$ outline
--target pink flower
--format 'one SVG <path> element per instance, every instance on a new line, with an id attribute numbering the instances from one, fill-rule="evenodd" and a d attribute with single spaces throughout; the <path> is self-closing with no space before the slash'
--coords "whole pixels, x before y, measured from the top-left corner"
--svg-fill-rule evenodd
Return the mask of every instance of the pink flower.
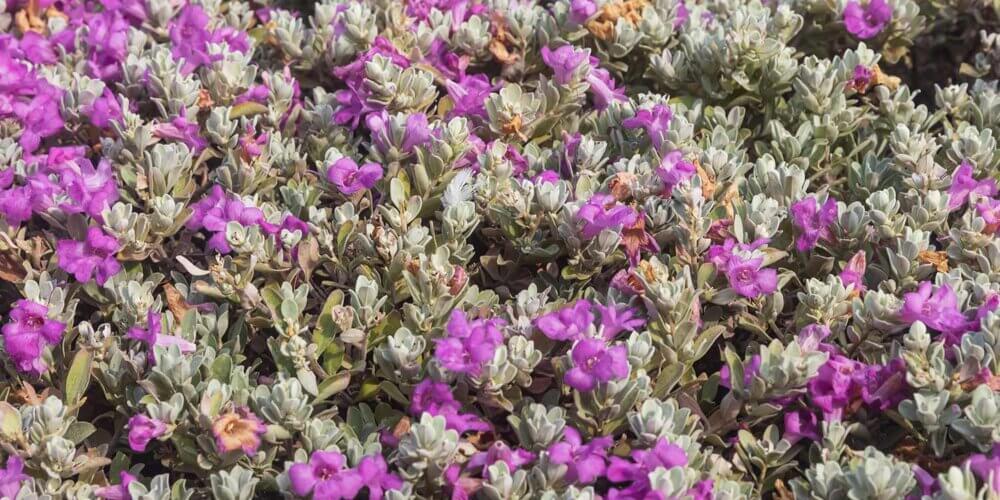
<path id="1" fill-rule="evenodd" d="M 436 340 L 436 348 L 434 356 L 444 368 L 459 373 L 478 374 L 484 364 L 492 359 L 497 347 L 503 342 L 503 335 L 500 328 L 506 324 L 503 320 L 498 318 L 469 320 L 463 311 L 457 309 L 452 312 L 446 327 L 446 337 Z"/>
<path id="2" fill-rule="evenodd" d="M 41 358 L 43 350 L 46 346 L 56 345 L 61 339 L 67 324 L 47 318 L 48 308 L 44 305 L 31 301 L 22 299 L 16 302 L 14 307 L 10 313 L 11 322 L 3 326 L 2 331 L 4 339 L 4 349 L 19 371 L 36 375 L 40 374 L 45 371 L 46 367 Z"/>
<path id="3" fill-rule="evenodd" d="M 850 259 L 839 275 L 842 283 L 846 286 L 850 286 L 857 292 L 862 292 L 866 290 L 864 283 L 864 275 L 866 271 L 866 255 L 864 250 L 860 250 Z"/>
<path id="4" fill-rule="evenodd" d="M 534 325 L 548 338 L 559 341 L 576 340 L 586 333 L 588 328 L 594 322 L 594 317 L 591 311 L 592 304 L 587 299 L 581 299 L 572 304 L 555 311 L 541 315 L 534 320 Z"/>
<path id="5" fill-rule="evenodd" d="M 128 440 L 131 449 L 136 452 L 145 452 L 149 442 L 165 434 L 167 430 L 167 425 L 159 420 L 153 419 L 141 414 L 138 414 L 131 417 L 128 424 L 129 431 Z"/>
<path id="6" fill-rule="evenodd" d="M 384 175 L 382 166 L 376 163 L 367 163 L 360 167 L 353 159 L 345 157 L 336 161 L 329 169 L 327 173 L 327 178 L 330 183 L 334 184 L 340 192 L 346 195 L 351 195 L 360 191 L 370 189 Z"/>
<path id="7" fill-rule="evenodd" d="M 792 216 L 793 223 L 799 233 L 796 243 L 798 251 L 807 251 L 813 249 L 821 239 L 828 239 L 830 235 L 829 226 L 836 220 L 838 213 L 837 201 L 830 197 L 820 206 L 818 200 L 812 195 L 792 204 L 789 210 Z"/>
<path id="8" fill-rule="evenodd" d="M 866 6 L 862 7 L 857 0 L 851 0 L 846 6 L 843 13 L 843 18 L 847 31 L 859 39 L 866 40 L 877 36 L 886 26 L 892 18 L 892 7 L 884 0 L 870 0 Z"/>
<path id="9" fill-rule="evenodd" d="M 669 196 L 674 188 L 692 178 L 696 175 L 697 171 L 695 166 L 683 159 L 683 153 L 680 151 L 673 151 L 664 155 L 656 172 L 663 183 L 664 189 L 664 194 Z"/>
<path id="10" fill-rule="evenodd" d="M 603 340 L 591 339 L 584 339 L 577 342 L 572 351 L 571 357 L 575 366 L 567 372 L 564 381 L 572 388 L 585 392 L 594 389 L 598 383 L 625 378 L 629 375 L 629 367 L 626 347 L 619 345 L 608 348 Z"/>
<path id="11" fill-rule="evenodd" d="M 56 252 L 59 267 L 73 276 L 78 282 L 85 283 L 94 277 L 98 285 L 103 285 L 113 276 L 121 270 L 121 266 L 115 257 L 116 252 L 121 248 L 117 240 L 112 236 L 106 235 L 100 228 L 92 227 L 88 230 L 85 241 L 65 240 L 57 241 Z"/>
<path id="12" fill-rule="evenodd" d="M 585 443 L 577 430 L 572 427 L 565 427 L 563 440 L 549 446 L 548 451 L 550 461 L 555 464 L 568 466 L 565 478 L 570 483 L 583 485 L 592 483 L 605 474 L 607 464 L 608 450 L 613 445 L 613 438 L 609 436 L 595 438 Z"/>
<path id="13" fill-rule="evenodd" d="M 948 192 L 949 196 L 948 206 L 950 210 L 955 210 L 965 205 L 972 194 L 989 197 L 998 195 L 998 188 L 996 182 L 992 179 L 986 179 L 978 182 L 973 176 L 973 166 L 968 162 L 964 160 L 952 175 L 952 184 L 949 188 Z"/>

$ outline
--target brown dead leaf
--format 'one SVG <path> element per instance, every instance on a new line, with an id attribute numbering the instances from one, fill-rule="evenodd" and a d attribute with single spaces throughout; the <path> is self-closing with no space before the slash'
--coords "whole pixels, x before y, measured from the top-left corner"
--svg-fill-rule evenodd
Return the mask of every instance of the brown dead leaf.
<path id="1" fill-rule="evenodd" d="M 188 304 L 180 292 L 170 283 L 166 283 L 163 288 L 166 296 L 166 300 L 168 308 L 174 316 L 175 320 L 180 321 L 186 314 L 188 310 L 190 310 L 192 306 Z"/>
<path id="2" fill-rule="evenodd" d="M 642 12 L 649 0 L 627 0 L 625 1 L 613 1 L 604 4 L 596 17 L 592 20 L 586 23 L 585 27 L 597 38 L 604 41 L 610 40 L 615 35 L 615 26 L 619 18 L 623 19 L 633 25 L 637 25 L 642 20 Z"/>
<path id="3" fill-rule="evenodd" d="M 701 181 L 702 196 L 706 199 L 711 199 L 716 189 L 716 182 L 715 177 L 708 172 L 701 166 L 699 161 L 695 160 L 694 163 L 698 177 Z"/>
<path id="4" fill-rule="evenodd" d="M 0 279 L 13 283 L 20 283 L 25 277 L 27 273 L 21 261 L 17 256 L 12 254 L 12 250 L 0 252 Z"/>
<path id="5" fill-rule="evenodd" d="M 933 265 L 938 272 L 945 273 L 949 271 L 949 265 L 946 252 L 942 251 L 923 250 L 918 253 L 917 260 L 922 263 Z"/>

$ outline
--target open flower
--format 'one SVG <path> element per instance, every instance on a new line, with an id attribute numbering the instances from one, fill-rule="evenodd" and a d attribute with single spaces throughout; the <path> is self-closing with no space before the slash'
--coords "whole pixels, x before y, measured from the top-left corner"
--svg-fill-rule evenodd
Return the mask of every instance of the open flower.
<path id="1" fill-rule="evenodd" d="M 149 361 L 155 364 L 154 347 L 156 346 L 167 347 L 176 344 L 182 353 L 190 353 L 195 351 L 196 345 L 178 336 L 162 334 L 162 316 L 150 310 L 147 314 L 147 327 L 144 329 L 137 326 L 130 328 L 125 337 L 140 341 L 146 344 Z"/>
<path id="2" fill-rule="evenodd" d="M 886 26 L 892 18 L 892 7 L 884 0 L 870 0 L 864 7 L 856 0 L 852 0 L 847 3 L 843 13 L 843 18 L 847 31 L 859 39 L 866 40 L 877 36 Z"/>
<path id="3" fill-rule="evenodd" d="M 643 128 L 649 138 L 655 150 L 660 150 L 671 122 L 673 115 L 670 108 L 662 104 L 656 104 L 651 108 L 638 110 L 633 117 L 622 120 L 622 126 L 626 129 L 632 129 Z"/>
<path id="4" fill-rule="evenodd" d="M 410 413 L 414 416 L 419 416 L 425 412 L 431 415 L 445 417 L 446 427 L 461 433 L 469 431 L 489 431 L 490 425 L 473 414 L 461 414 L 461 403 L 454 399 L 451 388 L 448 384 L 425 379 L 414 387 L 410 400 Z"/>
<path id="5" fill-rule="evenodd" d="M 582 336 L 593 322 L 594 317 L 590 310 L 592 305 L 587 299 L 580 299 L 572 304 L 551 312 L 541 315 L 534 320 L 534 325 L 547 337 L 553 340 L 576 340 Z"/>
<path id="6" fill-rule="evenodd" d="M 121 270 L 121 265 L 114 256 L 121 247 L 117 240 L 112 236 L 106 235 L 100 228 L 92 227 L 88 231 L 84 241 L 62 240 L 57 242 L 56 251 L 59 267 L 73 276 L 79 282 L 86 283 L 93 277 L 98 285 L 104 285 L 110 278 Z"/>
<path id="7" fill-rule="evenodd" d="M 4 339 L 4 349 L 19 371 L 36 375 L 40 374 L 45 371 L 46 367 L 41 358 L 44 347 L 57 344 L 61 339 L 67 324 L 47 318 L 48 308 L 44 305 L 28 300 L 18 300 L 10 313 L 10 322 L 2 327 L 2 331 Z"/>
<path id="8" fill-rule="evenodd" d="M 625 378 L 629 375 L 628 353 L 626 347 L 619 345 L 608 347 L 603 340 L 593 339 L 581 339 L 574 347 L 571 355 L 574 365 L 565 375 L 565 382 L 573 388 L 585 392 L 594 389 L 598 383 Z"/>
<path id="9" fill-rule="evenodd" d="M 18 455 L 9 455 L 6 462 L 6 467 L 0 470 L 0 498 L 7 499 L 13 499 L 17 497 L 23 483 L 29 479 L 29 476 L 23 472 L 24 466 L 23 460 Z"/>
<path id="10" fill-rule="evenodd" d="M 830 197 L 820 206 L 815 196 L 810 196 L 792 204 L 789 210 L 792 216 L 793 222 L 798 231 L 799 235 L 796 241 L 796 246 L 799 251 L 805 251 L 810 250 L 816 246 L 819 240 L 830 238 L 829 226 L 836 220 L 838 213 L 837 201 Z"/>
<path id="11" fill-rule="evenodd" d="M 256 452 L 261 442 L 260 438 L 266 430 L 264 423 L 246 407 L 240 406 L 218 417 L 212 425 L 212 430 L 216 440 L 217 450 L 221 453 L 227 453 L 239 450 L 248 455 Z"/>
<path id="12" fill-rule="evenodd" d="M 167 430 L 167 425 L 159 420 L 153 419 L 141 414 L 138 414 L 131 417 L 128 424 L 129 431 L 128 438 L 130 447 L 133 451 L 140 452 L 144 452 L 149 442 L 165 434 Z"/>
<path id="13" fill-rule="evenodd" d="M 692 178 L 696 175 L 697 171 L 696 167 L 691 163 L 684 160 L 682 151 L 676 150 L 664 155 L 656 172 L 663 183 L 664 189 L 664 194 L 668 196 L 672 194 L 673 189 Z"/>
<path id="14" fill-rule="evenodd" d="M 435 356 L 444 368 L 456 372 L 476 375 L 485 363 L 492 359 L 497 347 L 503 342 L 503 335 L 500 328 L 506 324 L 501 318 L 469 320 L 463 311 L 456 309 L 452 313 L 446 328 L 446 337 L 436 340 L 437 346 Z"/>
<path id="15" fill-rule="evenodd" d="M 577 430 L 571 426 L 565 428 L 562 441 L 550 445 L 548 449 L 549 460 L 555 464 L 568 466 L 565 480 L 573 484 L 583 485 L 592 483 L 605 474 L 608 456 L 608 449 L 613 445 L 613 439 L 609 436 L 594 438 L 585 443 Z"/>
<path id="16" fill-rule="evenodd" d="M 639 215 L 633 208 L 618 203 L 613 196 L 606 194 L 595 194 L 577 211 L 576 218 L 584 222 L 581 236 L 588 240 L 596 236 L 604 229 L 612 229 L 618 231 L 633 224 Z"/>
<path id="17" fill-rule="evenodd" d="M 973 194 L 986 197 L 996 196 L 998 192 L 998 187 L 996 183 L 993 179 L 985 179 L 981 181 L 977 181 L 973 176 L 973 169 L 971 164 L 964 160 L 952 175 L 952 183 L 948 191 L 948 209 L 955 210 L 965 205 Z"/>
<path id="18" fill-rule="evenodd" d="M 329 169 L 327 173 L 327 178 L 342 194 L 351 195 L 360 191 L 372 188 L 383 175 L 382 166 L 376 163 L 367 163 L 360 167 L 353 159 L 345 157 L 336 161 Z"/>

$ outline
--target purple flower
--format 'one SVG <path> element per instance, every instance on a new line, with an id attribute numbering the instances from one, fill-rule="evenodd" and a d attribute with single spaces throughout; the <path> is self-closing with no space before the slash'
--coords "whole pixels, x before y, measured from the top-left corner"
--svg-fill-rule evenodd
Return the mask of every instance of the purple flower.
<path id="1" fill-rule="evenodd" d="M 917 485 L 920 490 L 920 495 L 912 495 L 907 497 L 906 500 L 913 500 L 917 498 L 921 498 L 933 496 L 940 488 L 935 477 L 918 465 L 912 465 L 912 471 L 917 482 Z"/>
<path id="2" fill-rule="evenodd" d="M 582 24 L 590 18 L 597 10 L 597 6 L 593 0 L 571 0 L 569 12 L 569 20 L 574 23 L 578 24 Z"/>
<path id="3" fill-rule="evenodd" d="M 17 301 L 10 313 L 10 322 L 2 327 L 5 350 L 19 371 L 36 375 L 41 374 L 46 368 L 41 359 L 41 354 L 45 346 L 56 345 L 61 339 L 67 324 L 47 318 L 48 309 L 45 305 L 23 299 Z"/>
<path id="4" fill-rule="evenodd" d="M 577 390 L 586 392 L 595 388 L 598 382 L 605 382 L 624 378 L 629 375 L 629 368 L 627 350 L 624 346 L 618 345 L 609 348 L 603 340 L 591 339 L 582 339 L 577 342 L 572 351 L 571 355 L 574 365 L 565 375 L 564 381 L 570 386 Z"/>
<path id="5" fill-rule="evenodd" d="M 862 370 L 864 365 L 843 356 L 835 354 L 831 356 L 825 364 L 821 366 L 818 372 L 808 383 L 808 392 L 814 404 L 823 411 L 825 418 L 840 419 L 845 408 L 861 394 L 859 388 L 855 383 L 855 372 Z"/>
<path id="6" fill-rule="evenodd" d="M 305 497 L 312 493 L 318 483 L 324 483 L 330 481 L 337 483 L 342 482 L 345 462 L 343 455 L 336 451 L 314 451 L 311 456 L 308 463 L 298 463 L 291 466 L 288 470 L 288 475 L 292 490 L 297 496 Z"/>
<path id="7" fill-rule="evenodd" d="M 981 481 L 988 481 L 991 489 L 994 493 L 1000 493 L 1000 458 L 995 447 L 993 451 L 989 456 L 977 454 L 970 457 L 967 464 L 972 471 Z"/>
<path id="8" fill-rule="evenodd" d="M 990 198 L 976 204 L 977 215 L 986 222 L 985 232 L 991 234 L 996 234 L 1000 226 L 1000 200 Z"/>
<path id="9" fill-rule="evenodd" d="M 466 469 L 483 469 L 485 476 L 489 476 L 486 468 L 497 462 L 502 461 L 508 466 L 509 470 L 513 471 L 531 462 L 535 459 L 535 454 L 519 448 L 513 449 L 502 441 L 498 440 L 493 443 L 487 451 L 479 452 L 473 455 L 466 464 Z"/>
<path id="10" fill-rule="evenodd" d="M 685 493 L 692 498 L 691 500 L 714 500 L 714 481 L 711 479 L 705 479 L 698 482 Z"/>
<path id="11" fill-rule="evenodd" d="M 943 285 L 934 290 L 931 282 L 921 282 L 916 292 L 911 292 L 904 295 L 904 304 L 900 311 L 900 319 L 907 323 L 920 321 L 929 327 L 950 336 L 959 335 L 970 328 L 969 322 L 958 308 L 956 295 L 948 285 Z"/>
<path id="12" fill-rule="evenodd" d="M 229 222 L 236 222 L 245 227 L 258 226 L 266 235 L 274 235 L 280 231 L 280 227 L 266 221 L 263 212 L 258 208 L 244 204 L 239 198 L 227 196 L 221 185 L 215 185 L 208 195 L 192 205 L 192 214 L 186 223 L 186 227 L 191 230 L 205 229 L 213 234 L 207 242 L 208 249 L 213 250 L 221 254 L 227 254 L 232 251 L 226 239 L 226 228 Z"/>
<path id="13" fill-rule="evenodd" d="M 14 103 L 12 111 L 17 118 L 21 121 L 22 129 L 19 143 L 26 153 L 31 153 L 37 150 L 40 146 L 42 139 L 49 137 L 63 130 L 64 125 L 59 108 L 59 101 L 62 91 L 49 86 L 42 86 L 43 90 L 28 101 L 19 101 Z"/>
<path id="14" fill-rule="evenodd" d="M 863 92 L 873 84 L 875 80 L 874 72 L 868 67 L 861 64 L 859 64 L 854 67 L 852 78 L 847 86 L 859 92 Z"/>
<path id="15" fill-rule="evenodd" d="M 149 442 L 162 436 L 167 432 L 167 425 L 159 420 L 153 419 L 141 414 L 138 414 L 131 417 L 128 423 L 129 432 L 128 437 L 129 444 L 131 449 L 136 452 L 145 452 Z"/>
<path id="16" fill-rule="evenodd" d="M 763 257 L 756 251 L 767 242 L 762 239 L 748 245 L 742 244 L 737 245 L 735 240 L 729 239 L 722 245 L 713 245 L 708 252 L 708 259 L 725 273 L 731 287 L 739 294 L 748 298 L 753 298 L 772 293 L 777 289 L 777 275 L 775 269 L 762 269 Z"/>
<path id="17" fill-rule="evenodd" d="M 590 56 L 588 51 L 576 48 L 572 45 L 563 45 L 553 51 L 546 47 L 542 47 L 541 52 L 541 56 L 546 65 L 554 71 L 553 80 L 560 85 L 567 85 L 582 76 L 589 74 L 591 68 L 587 66 Z"/>
<path id="18" fill-rule="evenodd" d="M 90 105 L 86 106 L 83 110 L 93 125 L 102 129 L 109 129 L 112 123 L 121 123 L 123 116 L 122 110 L 115 94 L 109 89 L 105 89 L 101 96 L 95 99 Z"/>
<path id="19" fill-rule="evenodd" d="M 547 449 L 550 461 L 554 464 L 568 466 L 565 478 L 568 483 L 583 485 L 589 484 L 604 476 L 607 464 L 608 450 L 613 445 L 613 438 L 609 436 L 594 438 L 585 444 L 578 431 L 572 427 L 565 427 L 562 441 L 550 445 Z"/>
<path id="20" fill-rule="evenodd" d="M 19 49 L 23 52 L 24 58 L 34 64 L 47 65 L 57 62 L 57 55 L 48 39 L 33 31 L 27 31 L 23 35 L 18 44 Z"/>
<path id="21" fill-rule="evenodd" d="M 599 62 L 596 57 L 591 56 L 590 61 L 592 68 L 585 81 L 590 85 L 589 91 L 594 102 L 594 107 L 599 111 L 606 109 L 612 101 L 622 101 L 627 99 L 624 93 L 624 89 L 616 87 L 616 84 L 607 70 L 598 67 Z"/>
<path id="22" fill-rule="evenodd" d="M 351 195 L 360 191 L 370 189 L 383 175 L 383 167 L 376 163 L 367 163 L 360 167 L 353 159 L 345 157 L 338 160 L 330 166 L 327 175 L 328 181 L 336 186 L 339 191 L 346 195 Z"/>
<path id="23" fill-rule="evenodd" d="M 23 483 L 29 479 L 29 476 L 23 472 L 24 461 L 18 456 L 13 454 L 8 456 L 5 469 L 0 469 L 0 498 L 8 499 L 15 499 Z"/>
<path id="24" fill-rule="evenodd" d="M 207 145 L 207 141 L 200 136 L 200 128 L 196 122 L 189 122 L 182 116 L 177 116 L 169 122 L 154 125 L 153 130 L 153 135 L 157 137 L 179 141 L 183 143 L 191 149 L 194 154 L 200 153 Z"/>
<path id="25" fill-rule="evenodd" d="M 884 0 L 870 0 L 866 6 L 862 7 L 857 0 L 852 0 L 847 3 L 843 13 L 843 19 L 847 31 L 859 39 L 866 40 L 877 36 L 886 26 L 892 18 L 892 7 Z"/>
<path id="26" fill-rule="evenodd" d="M 633 225 L 638 217 L 638 213 L 632 208 L 618 203 L 611 195 L 598 193 L 592 196 L 577 212 L 576 218 L 584 222 L 581 236 L 588 240 L 593 238 L 605 229 L 613 229 L 618 232 L 624 227 Z"/>
<path id="27" fill-rule="evenodd" d="M 624 306 L 620 307 L 616 304 L 610 304 L 606 306 L 601 304 L 595 304 L 594 307 L 599 311 L 601 318 L 602 334 L 605 339 L 610 341 L 616 337 L 623 331 L 633 331 L 644 326 L 646 322 L 645 319 L 636 317 L 636 311 L 633 307 Z"/>
<path id="28" fill-rule="evenodd" d="M 820 324 L 810 324 L 803 328 L 796 337 L 796 340 L 803 352 L 812 352 L 820 350 L 825 350 L 823 341 L 832 333 L 828 326 Z"/>
<path id="29" fill-rule="evenodd" d="M 949 197 L 948 206 L 950 210 L 955 210 L 965 205 L 972 194 L 987 197 L 997 196 L 998 188 L 996 182 L 992 179 L 985 179 L 981 181 L 977 181 L 973 176 L 973 166 L 967 161 L 963 161 L 955 171 L 952 176 L 952 183 L 948 191 Z"/>
<path id="30" fill-rule="evenodd" d="M 902 358 L 896 358 L 883 365 L 868 365 L 858 374 L 857 381 L 861 391 L 862 400 L 870 407 L 882 411 L 896 408 L 900 402 L 909 397 L 911 390 L 906 381 L 906 364 Z"/>
<path id="31" fill-rule="evenodd" d="M 446 427 L 461 433 L 469 431 L 488 431 L 490 428 L 489 424 L 472 414 L 464 414 L 460 412 L 461 404 L 453 398 L 450 385 L 442 382 L 435 382 L 426 378 L 414 387 L 410 403 L 410 412 L 414 417 L 426 413 L 435 416 L 444 416 L 446 421 Z"/>
<path id="32" fill-rule="evenodd" d="M 783 437 L 793 443 L 797 442 L 803 438 L 809 439 L 815 441 L 820 441 L 818 417 L 813 411 L 800 410 L 785 412 L 784 421 L 785 433 Z"/>
<path id="33" fill-rule="evenodd" d="M 373 145 L 380 153 L 385 154 L 393 147 L 406 154 L 412 153 L 416 147 L 425 144 L 429 139 L 431 135 L 429 128 L 426 114 L 422 113 L 411 114 L 407 117 L 403 137 L 394 137 L 390 136 L 389 115 L 383 111 L 378 113 L 371 113 L 366 119 L 366 124 L 370 131 Z M 381 172 L 381 166 L 378 171 Z"/>
<path id="34" fill-rule="evenodd" d="M 145 343 L 147 347 L 147 355 L 151 364 L 155 363 L 154 348 L 156 346 L 167 347 L 176 344 L 182 353 L 190 353 L 195 351 L 196 345 L 178 336 L 168 335 L 162 334 L 162 319 L 161 315 L 150 310 L 147 314 L 147 327 L 144 329 L 137 326 L 130 328 L 125 337 Z"/>
<path id="35" fill-rule="evenodd" d="M 115 238 L 105 234 L 101 229 L 91 226 L 84 241 L 66 240 L 58 240 L 56 248 L 56 253 L 59 267 L 73 276 L 79 282 L 86 283 L 93 277 L 99 285 L 103 285 L 113 276 L 121 270 L 121 264 L 115 259 L 115 254 L 121 247 Z"/>
<path id="36" fill-rule="evenodd" d="M 829 227 L 836 219 L 838 215 L 837 201 L 830 197 L 820 206 L 815 196 L 810 196 L 792 204 L 789 210 L 793 219 L 793 223 L 798 231 L 799 235 L 796 241 L 796 246 L 799 251 L 807 251 L 813 249 L 820 239 L 828 239 L 830 235 Z"/>
<path id="37" fill-rule="evenodd" d="M 607 478 L 613 482 L 628 482 L 632 484 L 623 489 L 609 491 L 608 500 L 619 499 L 647 498 L 651 491 L 649 480 L 649 474 L 658 468 L 668 469 L 687 465 L 688 459 L 684 450 L 680 447 L 660 438 L 651 450 L 633 450 L 631 454 L 631 461 L 616 457 L 611 457 L 607 472 Z"/>
<path id="38" fill-rule="evenodd" d="M 470 118 L 486 118 L 485 100 L 496 87 L 490 83 L 488 76 L 476 74 L 461 79 L 457 81 L 449 80 L 445 82 L 445 88 L 451 100 L 453 105 L 448 114 L 449 118 L 458 116 Z"/>
<path id="39" fill-rule="evenodd" d="M 561 341 L 574 340 L 578 339 L 587 332 L 589 326 L 593 323 L 594 317 L 591 311 L 592 304 L 587 299 L 580 299 L 571 305 L 552 312 L 541 315 L 534 320 L 534 325 L 547 337 L 553 340 Z"/>
<path id="40" fill-rule="evenodd" d="M 75 161 L 65 163 L 59 172 L 66 193 L 75 203 L 71 204 L 67 203 L 60 206 L 66 213 L 85 213 L 98 220 L 103 220 L 102 212 L 110 207 L 119 197 L 115 179 L 110 163 L 106 159 L 102 159 L 95 170 L 90 160 L 80 158 Z"/>
<path id="41" fill-rule="evenodd" d="M 531 182 L 537 185 L 540 184 L 553 184 L 559 181 L 561 179 L 557 171 L 551 170 L 543 170 L 533 177 L 531 178 Z"/>
<path id="42" fill-rule="evenodd" d="M 492 359 L 496 349 L 503 341 L 503 334 L 499 328 L 507 324 L 500 318 L 468 320 L 463 311 L 457 309 L 452 312 L 446 328 L 446 337 L 436 340 L 436 347 L 435 356 L 444 368 L 456 372 L 477 375 L 485 363 Z"/>
<path id="43" fill-rule="evenodd" d="M 695 176 L 697 171 L 695 166 L 683 159 L 683 153 L 680 151 L 673 151 L 664 155 L 656 172 L 663 183 L 664 187 L 664 194 L 669 196 L 674 188 Z"/>
<path id="44" fill-rule="evenodd" d="M 846 286 L 850 286 L 857 292 L 862 292 L 866 290 L 864 283 L 864 276 L 866 269 L 866 255 L 864 251 L 860 250 L 850 259 L 839 275 L 842 283 Z"/>
<path id="45" fill-rule="evenodd" d="M 104 486 L 95 490 L 96 495 L 104 500 L 131 500 L 131 495 L 128 490 L 129 484 L 136 480 L 135 476 L 124 470 L 119 472 L 119 484 Z"/>
<path id="46" fill-rule="evenodd" d="M 403 484 L 402 480 L 399 476 L 388 472 L 388 466 L 384 458 L 380 455 L 369 455 L 363 457 L 355 468 L 354 471 L 360 482 L 360 487 L 368 489 L 368 498 L 371 500 L 378 500 L 382 499 L 385 490 L 397 490 L 401 488 Z M 358 495 L 355 491 L 351 497 Z M 321 498 L 318 494 L 313 498 Z"/>
<path id="47" fill-rule="evenodd" d="M 660 150 L 671 122 L 672 118 L 672 112 L 670 108 L 662 104 L 657 104 L 650 109 L 641 109 L 637 111 L 633 117 L 623 120 L 621 125 L 626 129 L 630 129 L 643 128 L 655 149 Z"/>

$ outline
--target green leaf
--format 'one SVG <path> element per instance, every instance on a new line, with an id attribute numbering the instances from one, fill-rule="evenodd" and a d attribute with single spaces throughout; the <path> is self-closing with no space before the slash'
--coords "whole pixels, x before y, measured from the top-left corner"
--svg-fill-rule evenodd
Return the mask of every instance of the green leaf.
<path id="1" fill-rule="evenodd" d="M 84 440 L 95 432 L 96 428 L 91 423 L 83 421 L 77 421 L 71 424 L 70 424 L 63 436 L 77 445 L 81 444 Z"/>
<path id="2" fill-rule="evenodd" d="M 350 383 L 350 373 L 345 371 L 334 375 L 328 378 L 319 384 L 317 393 L 313 403 L 325 400 L 334 395 L 346 389 Z"/>
<path id="3" fill-rule="evenodd" d="M 77 403 L 84 395 L 90 383 L 93 354 L 85 348 L 76 353 L 74 357 L 66 378 L 64 387 L 65 403 L 71 406 Z"/>

